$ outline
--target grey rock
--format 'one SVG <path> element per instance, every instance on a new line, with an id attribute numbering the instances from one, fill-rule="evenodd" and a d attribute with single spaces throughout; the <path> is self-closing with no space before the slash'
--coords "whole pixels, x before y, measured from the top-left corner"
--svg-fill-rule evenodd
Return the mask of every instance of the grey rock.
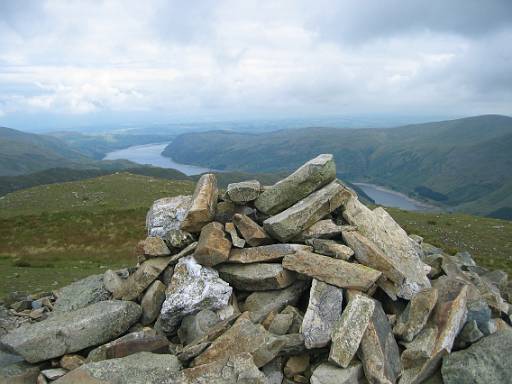
<path id="1" fill-rule="evenodd" d="M 256 263 L 254 264 L 227 264 L 221 265 L 218 269 L 221 278 L 237 289 L 253 291 L 269 290 L 285 288 L 292 284 L 296 279 L 296 274 L 285 269 L 281 264 L 269 263 Z"/>
<path id="2" fill-rule="evenodd" d="M 149 328 L 145 328 L 144 330 L 129 333 L 119 338 L 102 345 L 90 351 L 87 357 L 87 362 L 93 362 L 116 358 L 120 358 L 141 352 L 153 352 L 164 353 L 168 351 L 169 341 L 163 336 L 159 335 L 153 330 Z"/>
<path id="3" fill-rule="evenodd" d="M 332 239 L 341 237 L 342 233 L 344 230 L 344 226 L 338 225 L 331 219 L 326 219 L 324 220 L 320 220 L 315 223 L 295 237 L 293 240 L 299 242 L 304 242 L 310 239 Z"/>
<path id="4" fill-rule="evenodd" d="M 302 250 L 306 251 L 310 251 L 312 247 L 298 244 L 274 244 L 262 246 L 240 249 L 232 249 L 227 263 L 237 263 L 244 264 L 275 261 L 280 260 L 285 256 Z"/>
<path id="5" fill-rule="evenodd" d="M 156 236 L 164 238 L 170 230 L 179 230 L 182 222 L 192 202 L 192 196 L 185 196 L 181 195 L 179 196 L 163 198 L 155 201 L 148 212 L 146 218 L 146 226 L 149 236 Z"/>
<path id="6" fill-rule="evenodd" d="M 181 223 L 179 229 L 189 232 L 199 232 L 203 226 L 210 222 L 214 219 L 216 210 L 218 195 L 218 191 L 216 178 L 214 174 L 205 174 L 200 177 L 197 183 L 192 199 L 191 205 Z"/>
<path id="7" fill-rule="evenodd" d="M 217 207 L 216 213 L 214 219 L 214 221 L 220 222 L 224 224 L 232 221 L 234 214 L 238 213 L 250 216 L 254 215 L 255 209 L 247 206 L 243 206 L 230 202 L 226 201 L 218 202 Z"/>
<path id="8" fill-rule="evenodd" d="M 301 332 L 304 337 L 306 349 L 325 347 L 331 340 L 331 334 L 335 324 L 341 318 L 343 299 L 343 290 L 339 288 L 315 279 L 313 280 L 310 292 L 308 307 L 302 323 Z"/>
<path id="9" fill-rule="evenodd" d="M 270 332 L 276 335 L 283 335 L 287 333 L 292 325 L 294 318 L 294 314 L 286 314 L 280 313 L 275 315 L 270 324 L 268 328 L 269 332 Z"/>
<path id="10" fill-rule="evenodd" d="M 244 248 L 245 244 L 245 240 L 239 237 L 236 228 L 232 222 L 227 222 L 225 225 L 225 231 L 230 235 L 231 239 L 232 245 L 237 248 Z"/>
<path id="11" fill-rule="evenodd" d="M 264 366 L 261 369 L 265 376 L 268 384 L 282 384 L 283 378 L 284 378 L 283 371 L 283 366 L 284 362 L 282 357 L 278 357 Z"/>
<path id="12" fill-rule="evenodd" d="M 336 169 L 332 154 L 322 154 L 307 162 L 289 176 L 268 188 L 256 199 L 255 205 L 258 210 L 270 215 L 275 214 L 289 207 L 318 189 L 332 181 L 336 176 Z"/>
<path id="13" fill-rule="evenodd" d="M 91 304 L 109 299 L 111 295 L 110 293 L 105 287 L 103 280 L 103 275 L 92 275 L 62 288 L 56 292 L 57 299 L 54 304 L 54 313 L 67 312 L 86 307 Z"/>
<path id="14" fill-rule="evenodd" d="M 257 322 L 262 321 L 271 311 L 279 312 L 288 305 L 295 305 L 306 288 L 307 286 L 306 282 L 302 281 L 297 281 L 285 289 L 280 290 L 256 292 L 249 295 L 245 301 L 243 308 L 243 310 L 251 312 L 251 319 Z"/>
<path id="15" fill-rule="evenodd" d="M 64 369 L 60 368 L 55 368 L 51 369 L 46 369 L 41 371 L 42 374 L 48 379 L 53 381 L 65 375 L 68 371 Z"/>
<path id="16" fill-rule="evenodd" d="M 341 368 L 335 365 L 328 363 L 323 363 L 316 367 L 311 377 L 310 384 L 361 384 L 365 383 L 363 368 L 361 362 L 357 361 L 353 361 L 347 368 Z"/>
<path id="17" fill-rule="evenodd" d="M 335 326 L 332 335 L 332 342 L 329 357 L 329 361 L 342 367 L 347 368 L 357 351 L 374 311 L 375 305 L 375 301 L 363 295 L 359 294 L 353 296 L 344 310 L 340 319 Z"/>
<path id="18" fill-rule="evenodd" d="M 484 335 L 480 330 L 475 320 L 471 320 L 466 323 L 456 338 L 454 344 L 454 348 L 458 349 L 462 349 L 466 348 L 477 341 L 481 339 Z"/>
<path id="19" fill-rule="evenodd" d="M 152 257 L 167 256 L 171 254 L 170 250 L 162 238 L 153 236 L 148 236 L 144 241 L 143 249 L 144 255 Z"/>
<path id="20" fill-rule="evenodd" d="M 155 321 L 158 316 L 160 312 L 161 307 L 165 299 L 165 293 L 166 287 L 160 280 L 155 280 L 146 291 L 143 296 L 141 301 L 142 315 L 140 321 L 143 325 L 147 325 Z"/>
<path id="21" fill-rule="evenodd" d="M 15 354 L 0 350 L 0 367 L 6 366 L 9 365 L 23 361 L 23 358 L 20 356 Z"/>
<path id="22" fill-rule="evenodd" d="M 245 215 L 239 214 L 238 213 L 233 216 L 233 222 L 236 227 L 248 244 L 253 247 L 270 244 L 274 242 L 268 235 L 262 227 Z"/>
<path id="23" fill-rule="evenodd" d="M 0 339 L 0 344 L 21 355 L 29 362 L 33 363 L 61 356 L 67 353 L 75 352 L 91 346 L 98 345 L 118 336 L 124 332 L 139 319 L 141 312 L 140 306 L 132 302 L 120 301 L 102 301 L 80 309 L 66 313 L 60 313 L 40 322 L 23 326 L 12 331 Z"/>
<path id="24" fill-rule="evenodd" d="M 475 321 L 479 329 L 487 336 L 491 334 L 490 322 L 492 313 L 490 308 L 484 300 L 480 299 L 468 303 L 467 308 L 467 322 Z"/>
<path id="25" fill-rule="evenodd" d="M 443 359 L 442 370 L 442 375 L 444 383 L 448 384 L 483 383 L 488 384 L 509 383 L 511 379 L 510 370 L 512 366 L 512 355 L 510 352 L 512 349 L 512 331 L 507 331 L 503 330 L 484 338 L 464 350 L 452 353 Z"/>
<path id="26" fill-rule="evenodd" d="M 232 246 L 231 241 L 226 238 L 223 224 L 216 222 L 212 222 L 207 224 L 202 228 L 198 243 L 194 253 L 194 258 L 199 264 L 210 267 L 224 262 L 229 258 L 229 254 Z"/>
<path id="27" fill-rule="evenodd" d="M 196 313 L 203 309 L 217 310 L 226 306 L 232 293 L 232 289 L 226 282 L 219 278 L 218 271 L 199 265 L 191 255 L 181 259 L 176 266 L 170 285 L 167 290 L 166 295 L 166 299 L 162 305 L 160 318 L 162 329 L 168 334 L 173 334 L 177 329 L 183 317 Z"/>
<path id="28" fill-rule="evenodd" d="M 258 180 L 252 180 L 235 183 L 230 183 L 227 187 L 226 194 L 230 201 L 241 204 L 245 204 L 256 199 L 260 194 L 263 190 L 262 186 Z"/>
<path id="29" fill-rule="evenodd" d="M 357 226 L 357 230 L 381 249 L 383 253 L 391 263 L 405 278 L 398 296 L 406 299 L 410 299 L 414 293 L 418 292 L 431 286 L 427 275 L 429 268 L 420 260 L 421 250 L 420 245 L 410 238 L 407 234 L 382 207 L 371 210 L 361 203 L 354 193 L 344 206 L 343 216 L 349 224 Z"/>
<path id="30" fill-rule="evenodd" d="M 389 383 L 396 383 L 401 371 L 400 351 L 393 335 L 392 330 L 385 313 L 380 303 L 375 300 L 375 308 L 371 319 L 362 338 L 358 354 L 362 362 L 366 378 L 372 383 L 386 384 Z"/>
<path id="31" fill-rule="evenodd" d="M 304 313 L 302 312 L 297 308 L 291 305 L 287 305 L 281 312 L 283 314 L 289 314 L 293 315 L 293 320 L 288 333 L 299 333 L 303 322 L 304 317 Z"/>
<path id="32" fill-rule="evenodd" d="M 394 329 L 394 334 L 406 341 L 411 341 L 425 326 L 437 302 L 438 293 L 436 288 L 430 288 L 416 293 L 408 304 L 406 308 L 398 318 L 397 323 Z"/>
<path id="33" fill-rule="evenodd" d="M 181 364 L 176 356 L 165 354 L 155 354 L 147 352 L 140 352 L 129 356 L 85 364 L 69 373 L 55 382 L 57 384 L 155 384 L 174 383 L 173 379 L 178 376 L 181 368 Z"/>
<path id="34" fill-rule="evenodd" d="M 186 316 L 182 321 L 179 329 L 178 330 L 178 335 L 182 343 L 186 345 L 199 338 L 207 334 L 209 329 L 219 322 L 220 322 L 219 316 L 214 312 L 210 310 L 206 309 L 200 311 L 196 314 Z"/>
<path id="35" fill-rule="evenodd" d="M 339 260 L 309 252 L 301 251 L 292 255 L 288 255 L 284 257 L 282 264 L 284 268 L 291 270 L 341 288 L 349 288 L 367 291 L 380 277 L 382 273 L 371 268 L 362 265 Z"/>
<path id="36" fill-rule="evenodd" d="M 283 371 L 286 377 L 292 379 L 298 375 L 302 374 L 309 368 L 310 362 L 310 358 L 309 354 L 299 354 L 301 355 L 296 355 L 289 357 L 284 367 Z"/>
<path id="37" fill-rule="evenodd" d="M 314 252 L 323 255 L 328 256 L 347 261 L 354 255 L 354 251 L 349 247 L 345 245 L 339 243 L 333 240 L 323 239 L 308 239 L 305 243 L 313 247 Z"/>
<path id="38" fill-rule="evenodd" d="M 24 362 L 17 362 L 1 367 L 0 368 L 0 383 L 5 384 L 31 384 L 36 383 L 37 378 L 40 372 L 40 367 Z"/>
<path id="39" fill-rule="evenodd" d="M 325 216 L 339 207 L 346 202 L 351 195 L 348 189 L 342 185 L 337 181 L 333 181 L 321 189 L 313 193 L 299 201 L 289 208 L 265 220 L 263 226 L 266 232 L 271 236 L 279 241 L 284 242 L 293 238 Z"/>

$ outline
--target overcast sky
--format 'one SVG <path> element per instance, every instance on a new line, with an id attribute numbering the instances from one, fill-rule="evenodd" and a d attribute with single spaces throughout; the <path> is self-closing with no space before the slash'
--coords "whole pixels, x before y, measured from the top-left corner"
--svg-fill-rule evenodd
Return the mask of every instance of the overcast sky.
<path id="1" fill-rule="evenodd" d="M 140 0 L 128 1 L 0 0 L 0 124 L 20 128 L 43 125 L 155 122 L 171 122 L 176 120 L 261 118 L 366 114 L 395 114 L 457 116 L 491 113 L 512 114 L 512 0 L 350 0 L 344 1 L 312 0 L 268 1 L 263 0 L 161 1 Z"/>

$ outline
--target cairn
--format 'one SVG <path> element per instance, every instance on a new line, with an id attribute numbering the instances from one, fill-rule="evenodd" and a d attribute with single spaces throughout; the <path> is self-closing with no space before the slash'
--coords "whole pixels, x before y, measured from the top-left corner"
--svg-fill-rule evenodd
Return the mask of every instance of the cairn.
<path id="1" fill-rule="evenodd" d="M 510 289 L 506 273 L 479 268 L 468 253 L 450 255 L 412 235 L 408 235 L 383 208 L 370 209 L 359 201 L 356 193 L 337 179 L 333 155 L 324 154 L 312 159 L 274 186 L 264 187 L 256 180 L 230 184 L 225 192 L 219 192 L 214 174 L 204 174 L 198 181 L 193 196 L 180 196 L 156 200 L 147 214 L 148 237 L 138 245 L 138 267 L 88 277 L 45 297 L 19 298 L 10 303 L 10 317 L 24 315 L 29 321 L 7 327 L 9 331 L 0 340 L 0 382 L 44 383 L 53 380 L 57 383 L 265 383 L 278 384 L 411 383 L 434 382 L 457 383 L 510 382 L 512 362 L 512 333 L 508 300 Z"/>

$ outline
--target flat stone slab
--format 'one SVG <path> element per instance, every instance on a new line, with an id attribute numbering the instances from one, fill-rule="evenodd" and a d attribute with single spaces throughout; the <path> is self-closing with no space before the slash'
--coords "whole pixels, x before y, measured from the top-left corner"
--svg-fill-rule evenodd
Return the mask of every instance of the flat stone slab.
<path id="1" fill-rule="evenodd" d="M 375 270 L 358 264 L 351 263 L 326 256 L 320 255 L 310 252 L 301 251 L 291 255 L 285 256 L 282 263 L 285 268 L 317 279 L 338 287 L 356 289 L 364 291 L 368 290 L 377 280 L 381 276 L 381 272 Z"/>
<path id="2" fill-rule="evenodd" d="M 304 337 L 305 346 L 309 349 L 325 347 L 331 340 L 331 334 L 335 324 L 340 318 L 342 313 L 343 295 L 343 290 L 335 286 L 330 285 L 314 278 L 311 286 L 308 306 L 301 327 L 301 332 Z"/>
<path id="3" fill-rule="evenodd" d="M 235 203 L 241 204 L 245 204 L 256 199 L 262 192 L 263 190 L 262 186 L 258 180 L 250 180 L 241 182 L 228 184 L 226 191 L 226 194 L 229 200 Z"/>
<path id="4" fill-rule="evenodd" d="M 394 334 L 405 341 L 412 341 L 415 336 L 424 328 L 437 302 L 438 293 L 436 288 L 432 288 L 416 293 L 409 302 L 406 308 L 397 319 L 397 323 L 394 328 Z"/>
<path id="5" fill-rule="evenodd" d="M 354 362 L 346 368 L 342 368 L 330 363 L 321 363 L 313 372 L 313 374 L 310 380 L 311 384 L 366 384 L 367 382 L 364 376 L 363 368 L 361 362 Z"/>
<path id="6" fill-rule="evenodd" d="M 299 242 L 304 242 L 310 239 L 332 239 L 341 237 L 343 231 L 346 226 L 337 225 L 332 219 L 325 219 L 318 221 L 306 229 L 296 236 L 293 240 Z"/>
<path id="7" fill-rule="evenodd" d="M 203 226 L 210 222 L 214 219 L 216 210 L 218 195 L 218 191 L 216 178 L 214 174 L 203 174 L 200 178 L 197 183 L 192 199 L 191 205 L 181 223 L 179 229 L 190 232 L 199 232 Z"/>
<path id="8" fill-rule="evenodd" d="M 320 239 L 315 238 L 306 240 L 306 244 L 312 246 L 315 253 L 320 254 L 347 261 L 354 255 L 354 251 L 349 247 L 343 244 L 341 244 L 333 240 L 325 239 Z"/>
<path id="9" fill-rule="evenodd" d="M 110 299 L 111 295 L 109 291 L 105 287 L 102 274 L 90 276 L 75 282 L 58 290 L 56 293 L 57 299 L 53 305 L 54 306 L 53 313 L 67 312 L 82 308 L 94 303 Z"/>
<path id="10" fill-rule="evenodd" d="M 289 176 L 270 187 L 266 188 L 264 192 L 256 199 L 255 204 L 256 208 L 262 212 L 271 215 L 275 214 L 286 209 L 318 189 L 332 181 L 336 176 L 336 167 L 332 154 L 322 154 L 308 161 Z"/>
<path id="11" fill-rule="evenodd" d="M 246 264 L 281 260 L 284 256 L 296 253 L 298 251 L 311 251 L 313 247 L 297 244 L 274 244 L 270 245 L 239 249 L 232 249 L 227 263 Z"/>
<path id="12" fill-rule="evenodd" d="M 221 278 L 237 289 L 251 291 L 257 291 L 278 289 L 285 288 L 292 284 L 296 279 L 296 274 L 283 268 L 282 264 L 272 263 L 256 263 L 243 265 L 237 264 L 227 264 L 221 265 L 218 269 Z"/>
<path id="13" fill-rule="evenodd" d="M 29 362 L 35 363 L 64 355 L 106 342 L 122 334 L 141 317 L 141 309 L 139 305 L 133 302 L 123 301 L 102 301 L 74 311 L 57 314 L 41 322 L 23 326 L 10 332 L 0 340 L 0 344 L 21 355 Z"/>
<path id="14" fill-rule="evenodd" d="M 233 222 L 242 236 L 246 241 L 249 245 L 254 247 L 273 243 L 273 241 L 264 230 L 264 229 L 251 219 L 247 216 L 242 214 L 235 214 L 233 217 Z"/>
<path id="15" fill-rule="evenodd" d="M 332 342 L 329 357 L 330 362 L 342 367 L 347 368 L 355 355 L 358 349 L 364 334 L 373 315 L 375 304 L 373 300 L 361 294 L 353 296 L 344 310 L 340 319 L 337 323 L 332 334 Z"/>
<path id="16" fill-rule="evenodd" d="M 338 182 L 333 181 L 321 189 L 311 194 L 284 211 L 272 216 L 264 221 L 263 226 L 268 234 L 279 241 L 284 242 L 293 238 L 328 214 L 342 205 L 348 200 L 351 195 L 350 191 Z"/>

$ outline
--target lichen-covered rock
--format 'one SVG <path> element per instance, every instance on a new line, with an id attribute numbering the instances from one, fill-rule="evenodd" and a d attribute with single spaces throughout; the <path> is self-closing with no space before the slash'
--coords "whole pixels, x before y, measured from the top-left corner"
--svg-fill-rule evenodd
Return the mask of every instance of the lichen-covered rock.
<path id="1" fill-rule="evenodd" d="M 103 275 L 92 275 L 71 284 L 60 289 L 56 292 L 57 299 L 53 305 L 53 312 L 56 313 L 67 312 L 86 307 L 91 304 L 109 299 L 112 295 L 105 287 L 103 279 Z"/>
<path id="2" fill-rule="evenodd" d="M 438 296 L 437 289 L 431 288 L 416 293 L 408 304 L 406 308 L 398 318 L 394 330 L 394 334 L 406 341 L 410 341 L 423 329 L 427 322 L 431 313 L 436 305 Z"/>
<path id="3" fill-rule="evenodd" d="M 226 234 L 224 231 L 224 226 L 217 222 L 211 222 L 204 226 L 199 237 L 198 243 L 194 253 L 194 258 L 199 264 L 210 267 L 224 262 L 228 259 L 232 244 L 230 240 L 226 238 Z"/>
<path id="4" fill-rule="evenodd" d="M 274 244 L 270 245 L 239 249 L 232 249 L 227 263 L 248 264 L 253 263 L 277 261 L 287 255 L 296 253 L 298 251 L 310 251 L 312 247 L 298 244 Z"/>
<path id="5" fill-rule="evenodd" d="M 347 368 L 358 350 L 360 343 L 371 319 L 375 308 L 375 301 L 363 295 L 355 295 L 350 299 L 348 304 L 344 310 L 340 319 L 335 326 L 332 336 L 332 342 L 329 357 L 329 361 L 342 367 Z"/>
<path id="6" fill-rule="evenodd" d="M 336 177 L 336 168 L 335 163 L 331 154 L 322 154 L 308 161 L 289 176 L 270 187 L 266 188 L 264 192 L 256 199 L 255 204 L 258 210 L 267 214 L 272 215 L 284 210 L 296 203 L 298 201 L 330 182 Z"/>
<path id="7" fill-rule="evenodd" d="M 320 220 L 315 223 L 309 227 L 292 239 L 295 241 L 300 242 L 304 242 L 310 239 L 332 239 L 340 237 L 347 226 L 338 225 L 331 219 L 327 219 L 323 220 Z"/>
<path id="8" fill-rule="evenodd" d="M 173 334 L 177 329 L 182 319 L 187 315 L 194 314 L 203 309 L 217 310 L 226 306 L 232 293 L 232 288 L 223 280 L 219 276 L 216 270 L 199 265 L 191 255 L 181 259 L 176 266 L 170 285 L 167 290 L 166 295 L 166 299 L 163 304 L 161 310 L 160 320 L 162 328 L 167 334 Z"/>
<path id="9" fill-rule="evenodd" d="M 40 372 L 40 368 L 38 366 L 26 363 L 27 362 L 18 362 L 3 366 L 0 366 L 0 383 L 5 384 L 29 384 L 36 383 L 36 381 Z"/>
<path id="10" fill-rule="evenodd" d="M 192 196 L 185 196 L 181 195 L 179 196 L 163 198 L 155 201 L 148 212 L 146 218 L 146 225 L 149 236 L 165 237 L 170 230 L 179 230 L 182 222 L 192 202 Z"/>
<path id="11" fill-rule="evenodd" d="M 313 247 L 314 252 L 320 254 L 347 261 L 354 255 L 354 251 L 349 247 L 343 244 L 341 244 L 333 240 L 325 239 L 317 239 L 315 238 L 306 240 L 306 244 L 307 244 Z"/>
<path id="12" fill-rule="evenodd" d="M 140 352 L 129 356 L 96 362 L 92 362 L 81 366 L 81 367 L 70 372 L 55 382 L 57 384 L 155 384 L 170 383 L 175 382 L 171 379 L 178 377 L 181 368 L 181 364 L 175 356 L 167 354 L 155 354 L 147 352 Z"/>
<path id="13" fill-rule="evenodd" d="M 296 279 L 296 274 L 283 268 L 282 264 L 272 263 L 256 263 L 254 264 L 224 264 L 218 268 L 221 278 L 237 289 L 242 290 L 254 291 L 269 290 L 285 288 L 292 284 Z"/>
<path id="14" fill-rule="evenodd" d="M 263 223 L 263 227 L 268 234 L 279 241 L 284 242 L 293 238 L 325 216 L 345 203 L 351 195 L 348 189 L 342 185 L 337 181 L 333 181 L 321 189 L 311 194 L 298 202 L 289 208 L 267 219 Z"/>
<path id="15" fill-rule="evenodd" d="M 326 346 L 330 342 L 332 333 L 335 323 L 341 318 L 343 299 L 343 290 L 339 288 L 315 279 L 313 279 L 309 297 L 309 301 L 306 313 L 305 313 L 301 328 L 301 332 L 304 337 L 305 346 L 309 349 L 314 348 L 318 348 Z"/>
<path id="16" fill-rule="evenodd" d="M 301 251 L 294 254 L 285 256 L 282 263 L 285 268 L 317 279 L 341 288 L 350 288 L 365 291 L 369 289 L 377 280 L 381 276 L 381 272 L 375 270 L 362 265 L 356 264 L 309 252 Z"/>
<path id="17" fill-rule="evenodd" d="M 203 174 L 197 182 L 190 206 L 181 223 L 179 229 L 190 232 L 199 232 L 203 226 L 210 222 L 214 219 L 216 210 L 218 195 L 218 191 L 216 178 L 214 174 Z"/>
<path id="18" fill-rule="evenodd" d="M 273 241 L 267 234 L 264 229 L 246 215 L 238 214 L 233 215 L 233 222 L 242 236 L 250 246 L 255 247 L 272 243 Z"/>
<path id="19" fill-rule="evenodd" d="M 141 307 L 135 303 L 126 301 L 102 301 L 83 308 L 65 313 L 60 313 L 40 322 L 23 326 L 12 331 L 0 339 L 0 344 L 21 355 L 29 362 L 35 363 L 57 357 L 103 343 L 112 339 L 123 333 L 134 323 L 138 320 L 141 314 Z"/>
<path id="20" fill-rule="evenodd" d="M 445 384 L 464 384 L 468 383 L 483 384 L 488 384 L 509 383 L 511 379 L 512 355 L 510 352 L 512 349 L 512 330 L 503 330 L 483 338 L 468 348 L 451 354 L 447 356 L 443 359 L 442 370 L 442 376 Z"/>
<path id="21" fill-rule="evenodd" d="M 229 183 L 226 190 L 226 194 L 229 200 L 235 203 L 245 204 L 256 199 L 260 195 L 263 190 L 262 186 L 258 180 L 252 180 L 235 183 Z"/>

